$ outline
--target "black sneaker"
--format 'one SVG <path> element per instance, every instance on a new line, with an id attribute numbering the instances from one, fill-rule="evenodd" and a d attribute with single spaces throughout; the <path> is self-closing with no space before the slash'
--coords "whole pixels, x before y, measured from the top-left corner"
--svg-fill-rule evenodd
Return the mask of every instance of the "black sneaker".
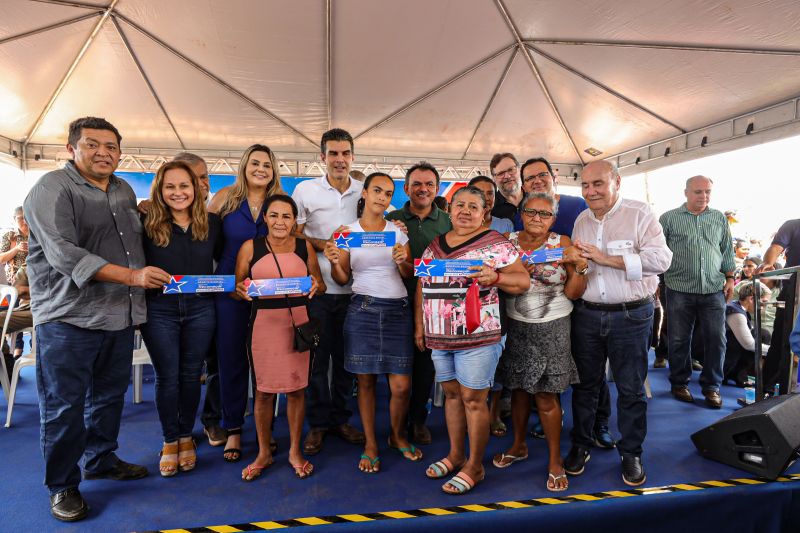
<path id="1" fill-rule="evenodd" d="M 632 455 L 621 455 L 622 465 L 622 476 L 624 483 L 630 486 L 638 486 L 642 484 L 646 481 L 646 477 L 640 457 Z"/>
<path id="2" fill-rule="evenodd" d="M 585 469 L 585 465 L 590 459 L 590 451 L 586 448 L 577 445 L 573 445 L 564 461 L 564 469 L 567 474 L 574 476 L 582 474 Z"/>
<path id="3" fill-rule="evenodd" d="M 79 521 L 85 518 L 88 514 L 89 508 L 76 486 L 50 496 L 51 514 L 56 519 L 67 522 Z"/>
<path id="4" fill-rule="evenodd" d="M 594 445 L 599 448 L 611 449 L 615 448 L 616 443 L 609 431 L 608 427 L 604 425 L 601 425 L 594 429 Z"/>
<path id="5" fill-rule="evenodd" d="M 85 471 L 83 476 L 85 480 L 101 479 L 124 480 L 134 480 L 143 478 L 148 475 L 148 471 L 145 466 L 137 465 L 118 460 L 114 467 L 106 471 L 98 473 L 92 473 Z"/>

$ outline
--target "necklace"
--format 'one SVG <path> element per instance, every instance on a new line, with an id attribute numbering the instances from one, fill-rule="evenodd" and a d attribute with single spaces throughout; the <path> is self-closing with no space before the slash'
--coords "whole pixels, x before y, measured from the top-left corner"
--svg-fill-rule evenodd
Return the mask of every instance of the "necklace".
<path id="1" fill-rule="evenodd" d="M 253 205 L 248 201 L 248 205 L 252 215 L 255 217 L 259 212 L 261 208 L 261 204 L 259 204 L 255 206 Z"/>

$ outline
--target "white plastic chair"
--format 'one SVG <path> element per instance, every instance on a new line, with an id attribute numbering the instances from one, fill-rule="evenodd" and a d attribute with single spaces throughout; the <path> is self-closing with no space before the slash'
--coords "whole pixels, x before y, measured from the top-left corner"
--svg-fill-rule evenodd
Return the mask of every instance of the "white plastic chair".
<path id="1" fill-rule="evenodd" d="M 35 366 L 36 362 L 36 341 L 35 330 L 31 327 L 13 333 L 10 342 L 10 347 L 14 347 L 17 336 L 29 331 L 31 335 L 31 351 L 23 355 L 16 359 L 12 372 L 12 378 L 10 386 L 10 393 L 8 397 L 8 409 L 5 427 L 10 428 L 15 399 L 15 395 L 21 369 L 28 366 Z"/>
<path id="2" fill-rule="evenodd" d="M 149 353 L 139 330 L 136 330 L 134 340 L 134 347 L 132 360 L 133 376 L 133 402 L 137 404 L 142 402 L 143 365 L 153 365 Z"/>

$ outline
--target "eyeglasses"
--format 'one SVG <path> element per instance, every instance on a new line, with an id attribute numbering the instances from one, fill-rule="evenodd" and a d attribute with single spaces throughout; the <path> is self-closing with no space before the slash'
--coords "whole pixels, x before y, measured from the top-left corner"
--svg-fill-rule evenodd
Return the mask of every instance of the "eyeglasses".
<path id="1" fill-rule="evenodd" d="M 551 175 L 548 171 L 544 171 L 537 174 L 525 177 L 523 181 L 527 183 L 534 180 L 535 179 L 541 179 L 543 180 L 552 176 Z"/>
<path id="2" fill-rule="evenodd" d="M 507 175 L 511 175 L 515 173 L 516 172 L 518 167 L 515 165 L 505 170 L 494 173 L 494 177 L 499 178 L 501 178 Z"/>
<path id="3" fill-rule="evenodd" d="M 533 219 L 537 214 L 541 220 L 546 220 L 552 218 L 554 215 L 554 213 L 549 211 L 543 210 L 539 210 L 528 208 L 522 208 L 523 214 Z"/>

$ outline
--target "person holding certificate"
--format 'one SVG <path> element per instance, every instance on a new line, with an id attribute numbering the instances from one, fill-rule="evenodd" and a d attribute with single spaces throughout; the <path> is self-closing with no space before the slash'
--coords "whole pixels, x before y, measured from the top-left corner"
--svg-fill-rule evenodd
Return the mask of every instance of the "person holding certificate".
<path id="1" fill-rule="evenodd" d="M 441 382 L 445 395 L 445 414 L 451 449 L 447 457 L 430 465 L 425 474 L 430 478 L 439 479 L 458 471 L 441 489 L 450 494 L 463 494 L 471 490 L 485 475 L 482 461 L 489 435 L 490 418 L 487 403 L 488 390 L 492 387 L 496 367 L 502 351 L 502 338 L 505 320 L 500 290 L 507 294 L 521 294 L 529 289 L 530 279 L 513 244 L 500 234 L 484 227 L 485 197 L 480 189 L 468 186 L 458 190 L 453 196 L 450 213 L 453 229 L 433 240 L 421 257 L 421 261 L 462 259 L 482 261 L 482 265 L 471 267 L 474 273 L 467 275 L 424 275 L 421 268 L 416 269 L 420 280 L 416 294 L 415 342 L 420 350 L 431 347 L 437 382 Z M 468 433 L 470 456 L 466 458 L 464 440 Z"/>
<path id="2" fill-rule="evenodd" d="M 344 286 L 353 278 L 353 296 L 346 315 L 344 326 L 345 354 L 345 369 L 358 377 L 358 405 L 366 439 L 364 451 L 357 466 L 364 473 L 377 473 L 380 469 L 380 460 L 375 431 L 375 388 L 378 374 L 387 374 L 391 393 L 390 407 L 391 435 L 387 443 L 410 461 L 419 461 L 423 453 L 408 441 L 403 430 L 409 406 L 413 358 L 411 305 L 402 279 L 412 275 L 408 237 L 393 224 L 384 220 L 384 213 L 390 205 L 394 190 L 394 183 L 389 175 L 377 172 L 367 176 L 357 207 L 358 220 L 336 230 L 351 235 L 361 234 L 362 245 L 366 238 L 372 244 L 383 231 L 384 243 L 379 246 L 348 247 L 346 241 L 341 243 L 342 248 L 333 240 L 327 243 L 324 252 L 331 265 L 331 273 L 334 280 Z M 368 239 L 365 232 L 380 232 Z"/>
<path id="3" fill-rule="evenodd" d="M 549 450 L 548 480 L 545 487 L 551 491 L 567 490 L 568 484 L 559 447 L 562 417 L 558 394 L 567 390 L 570 384 L 577 382 L 577 369 L 571 354 L 570 327 L 571 301 L 581 297 L 585 289 L 588 261 L 580 256 L 568 237 L 550 231 L 556 219 L 559 204 L 551 193 L 531 193 L 525 198 L 521 210 L 525 231 L 509 233 L 509 239 L 521 253 L 563 249 L 562 260 L 553 262 L 541 262 L 536 258 L 524 264 L 531 278 L 530 290 L 524 293 L 507 299 L 506 307 L 509 320 L 506 347 L 497 369 L 496 378 L 512 390 L 511 410 L 515 439 L 508 450 L 493 457 L 493 464 L 498 468 L 505 468 L 528 457 L 525 435 L 531 408 L 531 395 L 535 400 Z"/>
<path id="4" fill-rule="evenodd" d="M 276 194 L 266 199 L 264 206 L 264 218 L 268 231 L 267 236 L 245 241 L 237 254 L 236 267 L 237 297 L 252 303 L 247 339 L 248 352 L 254 376 L 255 400 L 254 417 L 260 451 L 255 460 L 242 471 L 242 480 L 251 481 L 259 477 L 264 469 L 273 463 L 272 450 L 270 445 L 275 395 L 282 392 L 287 398 L 287 416 L 290 433 L 289 462 L 298 478 L 305 479 L 313 473 L 313 465 L 304 458 L 301 449 L 301 436 L 305 410 L 305 390 L 308 384 L 310 361 L 310 350 L 299 351 L 295 346 L 296 328 L 309 322 L 307 303 L 315 294 L 324 292 L 326 288 L 321 276 L 316 254 L 307 240 L 293 236 L 298 210 L 291 196 Z M 246 279 L 265 280 L 284 278 L 303 278 L 312 277 L 309 293 L 303 294 L 261 296 L 254 300 L 248 293 Z"/>
<path id="5" fill-rule="evenodd" d="M 200 377 L 204 360 L 212 342 L 216 320 L 214 301 L 211 295 L 174 293 L 160 289 L 151 289 L 146 292 L 147 322 L 140 327 L 156 374 L 155 399 L 164 439 L 159 467 L 161 476 L 170 477 L 180 472 L 192 470 L 196 463 L 195 443 L 191 437 L 201 393 Z M 147 265 L 157 267 L 172 275 L 209 275 L 213 273 L 214 261 L 221 251 L 222 231 L 220 217 L 206 211 L 198 178 L 185 162 L 176 161 L 164 164 L 159 169 L 152 184 L 148 214 L 144 218 L 144 250 Z"/>

